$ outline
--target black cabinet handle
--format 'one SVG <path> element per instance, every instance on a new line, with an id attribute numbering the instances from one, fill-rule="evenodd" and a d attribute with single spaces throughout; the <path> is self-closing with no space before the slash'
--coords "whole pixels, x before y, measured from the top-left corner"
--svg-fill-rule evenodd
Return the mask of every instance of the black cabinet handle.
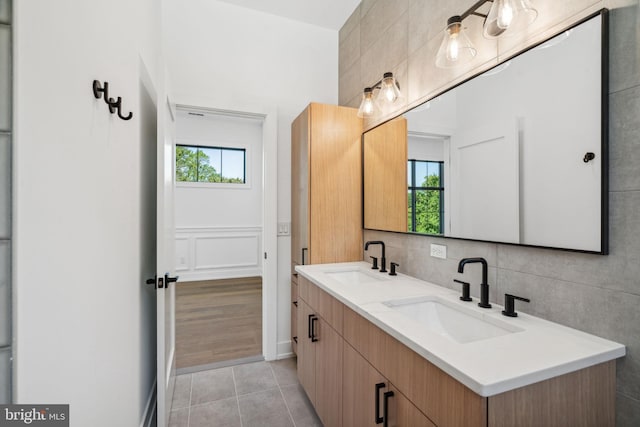
<path id="1" fill-rule="evenodd" d="M 383 423 L 384 419 L 384 418 L 379 416 L 380 412 L 380 391 L 381 389 L 386 387 L 385 383 L 377 383 L 375 386 L 375 424 L 379 424 Z"/>
<path id="2" fill-rule="evenodd" d="M 306 265 L 305 262 L 305 251 L 308 251 L 308 248 L 302 248 L 302 265 Z"/>
<path id="3" fill-rule="evenodd" d="M 311 315 L 308 315 L 308 338 L 311 339 L 312 337 L 312 319 L 314 315 L 313 314 L 309 314 Z"/>
<path id="4" fill-rule="evenodd" d="M 298 302 L 296 301 L 291 302 L 294 304 L 292 305 L 296 305 L 294 306 L 298 307 Z"/>
<path id="5" fill-rule="evenodd" d="M 389 398 L 394 396 L 394 392 L 393 391 L 389 391 L 384 393 L 383 412 L 383 416 L 384 420 L 383 423 L 383 427 L 388 427 L 388 400 Z"/>
<path id="6" fill-rule="evenodd" d="M 298 338 L 299 337 L 296 336 L 292 337 L 295 342 L 298 343 Z"/>
<path id="7" fill-rule="evenodd" d="M 316 334 L 315 327 L 316 323 L 315 323 L 318 319 L 318 317 L 314 315 L 313 316 L 311 319 L 311 341 L 313 342 L 317 342 L 318 340 L 317 336 L 316 338 Z"/>

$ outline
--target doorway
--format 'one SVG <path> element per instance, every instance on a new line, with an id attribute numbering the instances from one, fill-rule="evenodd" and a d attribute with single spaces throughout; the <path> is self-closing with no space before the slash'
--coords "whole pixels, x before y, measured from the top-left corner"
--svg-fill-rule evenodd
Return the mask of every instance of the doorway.
<path id="1" fill-rule="evenodd" d="M 266 231 L 275 225 L 275 212 L 270 212 L 276 192 L 268 191 L 271 168 L 264 161 L 275 147 L 273 120 L 268 114 L 179 106 L 176 125 L 176 271 L 181 276 L 176 291 L 176 361 L 178 369 L 183 372 L 204 369 L 240 361 L 272 359 L 270 347 L 275 347 L 275 342 L 270 345 L 264 338 L 275 325 L 263 320 L 272 317 L 262 307 L 276 307 L 263 302 L 276 296 L 267 290 L 275 285 L 276 252 L 267 250 L 274 245 Z"/>

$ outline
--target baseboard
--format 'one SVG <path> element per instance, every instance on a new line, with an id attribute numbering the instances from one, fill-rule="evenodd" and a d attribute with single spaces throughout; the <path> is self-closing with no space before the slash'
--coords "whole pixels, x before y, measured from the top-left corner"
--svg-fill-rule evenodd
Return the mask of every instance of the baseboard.
<path id="1" fill-rule="evenodd" d="M 176 270 L 180 277 L 180 282 L 201 281 L 227 279 L 262 276 L 263 272 L 261 268 L 252 268 L 250 269 L 227 270 L 215 272 L 208 271 L 200 272 L 191 272 L 187 270 Z"/>
<path id="2" fill-rule="evenodd" d="M 140 423 L 140 427 L 155 427 L 155 416 L 157 400 L 157 379 L 155 379 L 148 398 L 142 418 Z"/>
<path id="3" fill-rule="evenodd" d="M 277 347 L 276 358 L 278 360 L 288 358 L 293 356 L 291 341 L 292 340 L 288 340 L 286 341 L 282 341 L 277 343 Z"/>

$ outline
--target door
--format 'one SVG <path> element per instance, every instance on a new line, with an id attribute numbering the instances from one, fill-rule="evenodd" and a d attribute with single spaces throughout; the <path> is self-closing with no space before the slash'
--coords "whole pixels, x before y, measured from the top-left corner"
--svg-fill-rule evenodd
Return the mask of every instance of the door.
<path id="1" fill-rule="evenodd" d="M 175 183 L 175 108 L 170 102 L 167 95 L 159 96 L 158 106 L 157 183 L 156 268 L 157 280 L 156 284 L 157 350 L 157 426 L 162 427 L 168 427 L 175 379 L 175 284 L 178 277 L 174 277 L 175 271 L 174 191 Z"/>
<path id="2" fill-rule="evenodd" d="M 298 354 L 297 372 L 299 380 L 311 402 L 315 404 L 316 398 L 316 379 L 315 375 L 316 355 L 314 343 L 312 340 L 312 325 L 314 314 L 309 306 L 302 299 L 298 298 L 298 318 L 297 323 L 300 329 L 298 335 L 298 344 L 297 348 Z"/>
<path id="3" fill-rule="evenodd" d="M 452 196 L 451 233 L 452 237 L 462 237 L 483 240 L 520 243 L 520 207 L 518 122 L 514 120 L 488 124 L 481 127 L 459 131 L 451 137 L 451 192 Z"/>

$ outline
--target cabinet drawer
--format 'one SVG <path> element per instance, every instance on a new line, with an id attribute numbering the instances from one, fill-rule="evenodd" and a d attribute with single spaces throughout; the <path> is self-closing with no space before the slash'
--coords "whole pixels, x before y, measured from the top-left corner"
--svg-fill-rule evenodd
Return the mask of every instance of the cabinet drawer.
<path id="1" fill-rule="evenodd" d="M 298 285 L 298 298 L 302 299 L 321 317 L 334 329 L 342 336 L 343 327 L 343 304 L 333 297 L 318 287 L 302 276 L 299 276 Z"/>

